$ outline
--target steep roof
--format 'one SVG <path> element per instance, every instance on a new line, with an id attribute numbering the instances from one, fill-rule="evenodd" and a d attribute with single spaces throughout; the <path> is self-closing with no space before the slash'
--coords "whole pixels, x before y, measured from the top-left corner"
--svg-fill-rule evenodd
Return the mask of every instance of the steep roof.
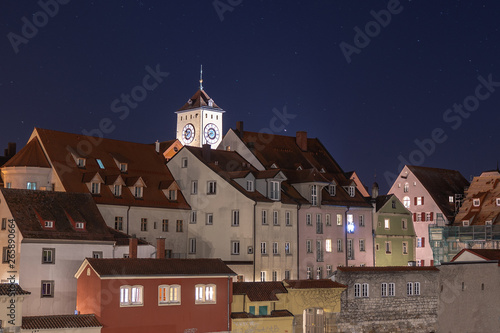
<path id="1" fill-rule="evenodd" d="M 330 279 L 320 279 L 314 280 L 308 279 L 306 280 L 285 280 L 286 288 L 289 289 L 313 289 L 336 288 L 346 288 L 346 286 L 337 282 L 333 281 Z"/>
<path id="2" fill-rule="evenodd" d="M 50 168 L 51 166 L 40 144 L 39 140 L 36 138 L 27 143 L 21 150 L 3 165 L 3 167 L 37 167 Z"/>
<path id="3" fill-rule="evenodd" d="M 177 111 L 184 111 L 192 109 L 200 108 L 200 107 L 208 109 L 212 109 L 215 111 L 222 111 L 222 109 L 214 102 L 213 101 L 204 90 L 200 89 Z M 210 106 L 210 100 L 213 102 L 212 106 Z"/>
<path id="4" fill-rule="evenodd" d="M 454 225 L 460 225 L 464 220 L 468 220 L 470 225 L 485 225 L 487 220 L 497 225 L 500 224 L 500 206 L 496 204 L 497 198 L 500 198 L 500 173 L 497 171 L 490 171 L 488 172 L 484 172 L 479 176 L 474 178 L 466 192 L 466 196 L 460 209 L 455 219 Z M 479 199 L 479 206 L 474 206 L 473 201 L 475 199 Z"/>
<path id="5" fill-rule="evenodd" d="M 97 319 L 94 314 L 84 314 L 80 315 L 61 315 L 39 316 L 22 316 L 22 330 L 41 330 L 58 329 L 81 328 L 101 327 L 103 326 Z"/>
<path id="6" fill-rule="evenodd" d="M 131 236 L 112 228 L 108 226 L 108 230 L 113 236 L 117 246 L 125 246 L 129 245 L 129 243 Z M 148 245 L 149 243 L 139 238 L 136 240 L 138 241 L 138 245 Z"/>
<path id="7" fill-rule="evenodd" d="M 100 277 L 109 277 L 114 276 L 118 277 L 137 276 L 168 276 L 197 275 L 206 275 L 221 276 L 236 275 L 221 259 L 165 259 L 133 258 L 104 259 L 86 258 L 81 267 L 85 267 L 87 261 Z"/>
<path id="8" fill-rule="evenodd" d="M 388 195 L 380 195 L 375 199 L 376 201 L 376 211 L 378 212 L 389 200 L 393 195 L 394 194 L 390 194 Z"/>
<path id="9" fill-rule="evenodd" d="M 41 239 L 93 240 L 108 241 L 113 241 L 114 239 L 90 194 L 14 189 L 8 189 L 4 188 L 0 190 L 4 197 L 6 203 L 21 233 L 24 238 Z M 44 221 L 54 221 L 54 228 L 49 230 L 42 227 Z M 75 230 L 74 222 L 85 222 L 85 229 L 81 230 Z"/>
<path id="10" fill-rule="evenodd" d="M 8 296 L 12 294 L 13 293 L 16 295 L 29 295 L 32 293 L 30 292 L 22 289 L 20 285 L 16 284 L 5 283 L 1 283 L 0 286 L 0 296 Z"/>
<path id="11" fill-rule="evenodd" d="M 464 252 L 468 252 L 478 257 L 478 259 L 481 259 L 489 261 L 498 261 L 500 266 L 500 250 L 498 249 L 463 249 L 456 255 L 454 257 L 451 261 L 452 262 L 457 262 Z"/>
<path id="12" fill-rule="evenodd" d="M 93 196 L 97 204 L 125 205 L 181 209 L 191 209 L 180 190 L 175 201 L 169 201 L 160 187 L 161 181 L 174 181 L 173 177 L 165 164 L 165 160 L 162 154 L 156 152 L 154 144 L 145 144 L 101 138 L 36 128 L 35 131 L 49 158 L 54 166 L 54 170 L 59 177 L 66 192 L 89 193 L 88 183 L 90 174 L 93 178 L 96 174 L 103 180 L 120 175 L 125 182 L 126 186 L 133 186 L 138 179 L 144 180 L 145 185 L 142 198 L 135 198 L 132 189 L 123 187 L 121 196 L 117 197 L 113 193 L 111 184 L 102 184 L 100 194 Z M 78 167 L 74 156 L 85 159 L 85 167 Z M 127 171 L 121 171 L 118 163 L 127 163 Z M 102 162 L 104 168 L 100 167 L 98 160 Z"/>
<path id="13" fill-rule="evenodd" d="M 287 293 L 287 291 L 282 282 L 233 282 L 233 295 L 247 295 L 251 301 L 275 301 L 279 300 L 276 294 Z"/>
<path id="14" fill-rule="evenodd" d="M 455 213 L 455 205 L 453 202 L 449 203 L 449 197 L 458 194 L 463 194 L 466 187 L 469 186 L 469 182 L 465 179 L 459 171 L 454 170 L 406 165 L 422 184 L 445 215 L 449 221 L 453 221 Z"/>

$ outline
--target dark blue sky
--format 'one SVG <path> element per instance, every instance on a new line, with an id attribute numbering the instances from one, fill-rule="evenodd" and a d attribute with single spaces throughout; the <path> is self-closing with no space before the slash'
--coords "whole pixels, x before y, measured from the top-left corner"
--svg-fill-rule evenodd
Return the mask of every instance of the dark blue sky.
<path id="1" fill-rule="evenodd" d="M 110 119 L 113 128 L 105 137 L 138 142 L 151 142 L 175 138 L 175 112 L 197 90 L 200 63 L 204 65 L 204 89 L 225 111 L 224 133 L 242 119 L 247 130 L 268 131 L 276 109 L 294 116 L 287 119 L 286 131 L 279 126 L 274 127 L 276 134 L 294 135 L 300 129 L 320 139 L 346 172 L 355 169 L 370 189 L 376 173 L 382 192 L 389 188 L 385 175 L 397 174 L 401 159 L 425 166 L 458 169 L 466 178 L 496 167 L 500 149 L 499 121 L 500 87 L 500 69 L 498 63 L 500 52 L 500 2 L 495 0 L 443 1 L 355 1 L 252 1 L 248 0 L 192 1 L 60 1 L 56 13 L 55 0 L 42 0 L 51 15 L 45 15 L 39 2 L 6 0 L 0 4 L 0 25 L 2 37 L 0 44 L 0 106 L 3 126 L 0 132 L 0 149 L 13 140 L 22 148 L 35 126 L 76 133 L 97 129 L 102 119 Z M 152 91 L 142 89 L 147 67 L 169 73 Z M 141 101 L 129 108 L 129 114 L 113 112 L 112 102 L 119 99 L 115 107 L 125 106 L 120 97 L 133 91 Z M 358 31 L 367 32 L 369 40 L 354 37 Z M 349 63 L 340 45 L 350 52 Z M 375 24 L 374 12 L 384 22 Z M 425 142 L 420 149 L 414 141 Z M 465 103 L 467 108 L 453 107 Z"/>

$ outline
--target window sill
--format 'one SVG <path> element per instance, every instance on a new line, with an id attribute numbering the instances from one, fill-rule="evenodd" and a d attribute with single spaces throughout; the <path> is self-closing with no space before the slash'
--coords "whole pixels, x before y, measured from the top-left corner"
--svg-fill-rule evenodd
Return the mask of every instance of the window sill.
<path id="1" fill-rule="evenodd" d="M 176 306 L 181 305 L 181 302 L 167 302 L 169 303 L 165 302 L 167 303 L 158 303 L 158 306 Z"/>

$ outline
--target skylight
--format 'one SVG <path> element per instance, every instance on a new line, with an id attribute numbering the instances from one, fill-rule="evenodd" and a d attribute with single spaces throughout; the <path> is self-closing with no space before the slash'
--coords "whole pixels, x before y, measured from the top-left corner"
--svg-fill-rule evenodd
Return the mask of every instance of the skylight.
<path id="1" fill-rule="evenodd" d="M 96 161 L 98 164 L 100 168 L 101 169 L 105 169 L 105 168 L 101 160 L 100 159 L 96 159 Z"/>

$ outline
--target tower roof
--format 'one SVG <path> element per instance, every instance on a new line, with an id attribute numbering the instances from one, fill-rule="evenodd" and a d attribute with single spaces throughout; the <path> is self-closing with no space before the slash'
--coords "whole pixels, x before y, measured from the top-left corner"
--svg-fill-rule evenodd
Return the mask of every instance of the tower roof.
<path id="1" fill-rule="evenodd" d="M 223 111 L 208 95 L 203 89 L 199 89 L 178 111 L 184 111 L 199 108 L 203 108 L 212 109 L 216 111 Z"/>

